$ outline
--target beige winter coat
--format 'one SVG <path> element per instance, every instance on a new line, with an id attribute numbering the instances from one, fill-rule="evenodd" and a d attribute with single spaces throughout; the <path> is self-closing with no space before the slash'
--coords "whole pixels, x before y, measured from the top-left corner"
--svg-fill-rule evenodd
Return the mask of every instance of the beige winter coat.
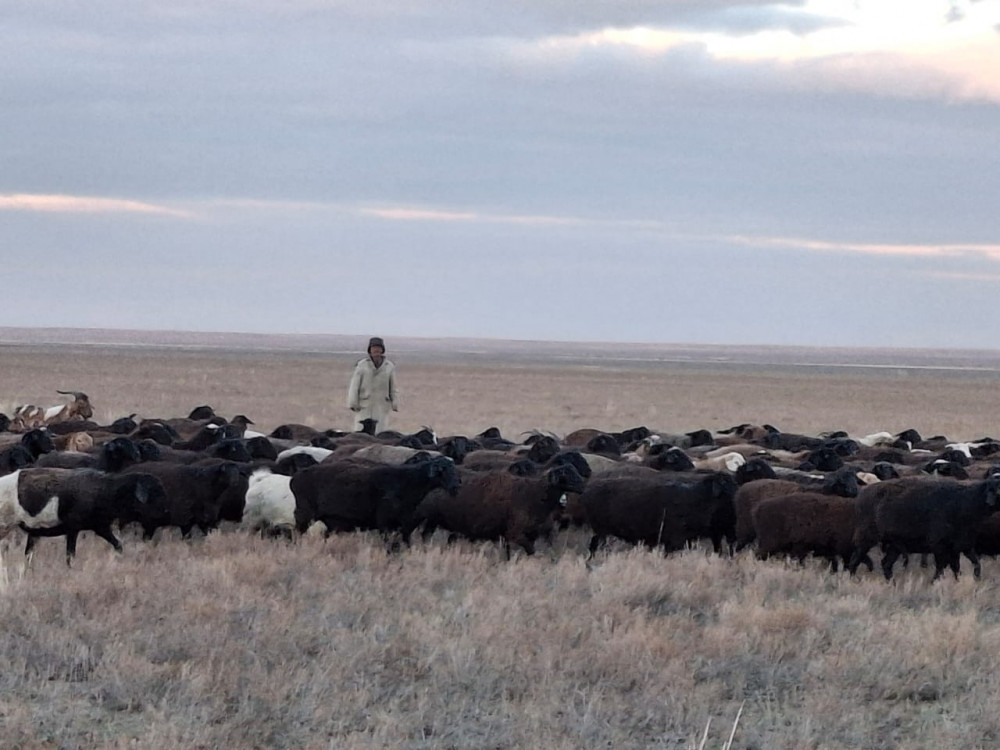
<path id="1" fill-rule="evenodd" d="M 356 431 L 362 429 L 361 421 L 368 418 L 377 420 L 376 432 L 388 429 L 390 412 L 399 410 L 399 399 L 395 381 L 394 365 L 389 359 L 384 359 L 380 367 L 376 368 L 370 357 L 365 357 L 357 362 L 348 388 L 347 405 L 354 413 L 354 427 Z"/>

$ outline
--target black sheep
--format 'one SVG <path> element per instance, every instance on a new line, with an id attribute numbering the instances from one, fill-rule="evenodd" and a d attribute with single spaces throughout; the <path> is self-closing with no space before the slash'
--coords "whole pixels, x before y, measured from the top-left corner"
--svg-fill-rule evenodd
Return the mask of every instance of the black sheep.
<path id="1" fill-rule="evenodd" d="M 733 543 L 735 536 L 735 516 L 733 501 L 737 488 L 736 480 L 726 473 L 708 472 L 646 477 L 617 477 L 590 480 L 580 499 L 594 534 L 590 543 L 591 556 L 609 535 L 634 543 L 642 543 L 652 548 L 663 544 L 665 553 L 683 548 L 686 543 L 704 537 L 711 538 L 715 552 L 720 552 L 723 536 Z"/>
<path id="2" fill-rule="evenodd" d="M 883 552 L 882 568 L 886 578 L 891 579 L 893 565 L 900 555 L 917 552 L 934 554 L 936 580 L 948 566 L 958 578 L 961 554 L 965 554 L 973 564 L 974 577 L 978 578 L 982 572 L 975 546 L 976 537 L 984 521 L 1000 509 L 1000 474 L 991 474 L 988 478 L 975 482 L 963 482 L 947 479 L 907 479 L 891 480 L 867 487 L 860 493 L 856 501 L 857 517 L 854 538 L 855 551 L 849 566 L 853 574 L 862 556 L 878 542 Z"/>
<path id="3" fill-rule="evenodd" d="M 133 519 L 148 522 L 162 517 L 166 510 L 164 489 L 158 479 L 146 473 L 122 474 L 109 474 L 89 469 L 74 470 L 38 468 L 23 470 L 18 475 L 18 501 L 24 513 L 19 525 L 28 535 L 25 553 L 29 558 L 38 537 L 65 536 L 67 565 L 71 563 L 76 551 L 77 537 L 81 531 L 91 530 L 119 551 L 123 548 L 111 529 L 113 522 Z"/>
<path id="4" fill-rule="evenodd" d="M 295 519 L 298 530 L 303 533 L 313 521 L 321 521 L 328 527 L 326 532 L 377 529 L 386 536 L 398 530 L 407 544 L 415 526 L 414 511 L 429 491 L 440 488 L 452 493 L 458 489 L 460 481 L 453 460 L 440 456 L 418 463 L 396 466 L 387 466 L 359 460 L 346 460 L 321 464 L 301 470 L 292 476 L 290 486 L 295 498 Z"/>
<path id="5" fill-rule="evenodd" d="M 143 523 L 144 538 L 151 539 L 156 529 L 163 526 L 177 526 L 186 539 L 196 525 L 204 534 L 218 525 L 222 508 L 230 503 L 230 496 L 246 496 L 247 482 L 236 463 L 221 461 L 212 465 L 200 466 L 162 462 L 143 463 L 128 467 L 123 471 L 133 473 L 149 473 L 160 480 L 166 493 L 168 511 L 166 516 L 153 522 Z"/>

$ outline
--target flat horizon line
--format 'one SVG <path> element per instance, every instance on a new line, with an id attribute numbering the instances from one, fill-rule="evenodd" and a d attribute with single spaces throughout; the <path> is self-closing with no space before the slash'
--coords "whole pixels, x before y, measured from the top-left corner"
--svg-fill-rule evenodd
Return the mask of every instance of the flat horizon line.
<path id="1" fill-rule="evenodd" d="M 341 340 L 367 340 L 373 333 L 345 333 L 341 332 L 319 333 L 240 331 L 139 328 L 52 326 L 0 326 L 0 344 L 122 344 L 138 346 L 161 346 L 182 345 L 186 339 L 189 344 L 203 346 L 206 341 L 223 337 L 266 340 L 284 339 Z M 439 335 L 417 336 L 390 333 L 382 333 L 383 338 L 398 342 L 477 343 L 483 345 L 560 346 L 614 348 L 641 347 L 648 349 L 754 349 L 828 351 L 901 352 L 934 352 L 994 354 L 1000 359 L 1000 350 L 982 347 L 943 347 L 885 346 L 830 344 L 826 345 L 753 342 L 730 343 L 710 342 L 610 340 L 602 339 L 550 339 L 485 336 L 445 336 Z M 177 340 L 175 344 L 133 341 L 128 339 L 143 335 L 149 335 Z M 36 338 L 39 334 L 51 337 L 40 341 Z"/>

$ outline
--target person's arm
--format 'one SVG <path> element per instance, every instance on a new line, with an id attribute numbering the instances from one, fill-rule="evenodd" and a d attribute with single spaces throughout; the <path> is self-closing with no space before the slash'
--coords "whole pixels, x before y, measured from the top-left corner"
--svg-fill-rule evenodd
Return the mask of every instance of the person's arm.
<path id="1" fill-rule="evenodd" d="M 389 373 L 389 400 L 393 411 L 399 411 L 399 401 L 394 370 Z"/>
<path id="2" fill-rule="evenodd" d="M 360 402 L 360 390 L 362 375 L 362 370 L 360 366 L 356 366 L 353 373 L 349 386 L 347 394 L 347 407 L 352 411 L 360 411 L 361 407 Z"/>

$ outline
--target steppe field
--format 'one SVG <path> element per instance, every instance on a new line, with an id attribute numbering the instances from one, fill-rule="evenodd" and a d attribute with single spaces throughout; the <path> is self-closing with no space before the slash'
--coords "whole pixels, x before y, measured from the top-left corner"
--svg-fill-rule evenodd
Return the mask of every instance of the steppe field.
<path id="1" fill-rule="evenodd" d="M 446 544 L 440 535 L 390 556 L 377 535 L 357 534 L 276 543 L 224 529 L 188 542 L 169 532 L 151 545 L 126 532 L 122 556 L 88 532 L 82 535 L 73 569 L 66 569 L 62 539 L 41 540 L 31 569 L 23 570 L 20 531 L 3 542 L 0 569 L 0 748 L 851 748 L 997 748 L 1000 741 L 1000 564 L 985 560 L 983 578 L 930 582 L 930 572 L 913 565 L 888 584 L 877 574 L 831 575 L 824 563 L 759 562 L 750 550 L 728 559 L 697 549 L 667 557 L 617 544 L 587 562 L 583 530 L 558 536 L 535 555 L 505 560 L 495 544 Z M 764 421 L 792 433 L 844 429 L 854 435 L 911 429 L 965 440 L 1000 433 L 1000 356 L 998 352 L 585 344 L 387 338 L 388 355 L 397 365 L 403 406 L 393 427 L 405 432 L 430 424 L 440 434 L 474 434 L 495 425 L 509 438 L 534 428 L 562 434 L 584 426 L 615 430 L 640 425 L 672 432 Z M 182 416 L 206 403 L 223 416 L 248 415 L 264 433 L 285 422 L 348 429 L 345 388 L 367 336 L 271 336 L 0 329 L 0 412 L 22 403 L 59 404 L 57 389 L 86 391 L 101 423 L 135 412 L 141 417 Z"/>

